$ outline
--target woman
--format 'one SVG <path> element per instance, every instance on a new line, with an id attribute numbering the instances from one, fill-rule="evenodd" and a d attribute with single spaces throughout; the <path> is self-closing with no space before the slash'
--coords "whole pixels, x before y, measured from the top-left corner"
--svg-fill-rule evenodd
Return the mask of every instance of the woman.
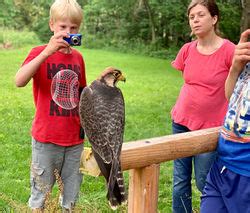
<path id="1" fill-rule="evenodd" d="M 180 50 L 176 58 L 172 63 L 173 67 L 182 72 L 184 83 L 182 87 L 176 103 L 171 112 L 172 120 L 172 128 L 173 134 L 214 127 L 222 125 L 223 119 L 228 105 L 225 95 L 224 88 L 224 84 L 230 69 L 232 59 L 235 45 L 228 40 L 222 38 L 219 34 L 218 28 L 219 14 L 219 10 L 215 1 L 209 0 L 192 0 L 189 5 L 187 13 L 191 30 L 196 39 L 191 42 L 185 44 Z M 192 212 L 192 191 L 191 187 L 192 171 L 192 162 L 194 162 L 194 168 L 196 184 L 197 188 L 202 192 L 207 174 L 215 158 L 215 152 L 212 152 L 174 160 L 173 183 L 173 213 L 187 213 Z"/>

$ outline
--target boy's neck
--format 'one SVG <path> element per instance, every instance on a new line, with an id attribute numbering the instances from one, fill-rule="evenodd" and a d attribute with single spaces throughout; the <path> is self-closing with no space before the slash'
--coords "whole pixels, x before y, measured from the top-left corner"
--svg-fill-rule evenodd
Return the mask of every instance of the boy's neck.
<path id="1" fill-rule="evenodd" d="M 72 52 L 72 48 L 70 47 L 66 48 L 62 48 L 58 50 L 60 52 L 64 54 L 71 54 Z"/>

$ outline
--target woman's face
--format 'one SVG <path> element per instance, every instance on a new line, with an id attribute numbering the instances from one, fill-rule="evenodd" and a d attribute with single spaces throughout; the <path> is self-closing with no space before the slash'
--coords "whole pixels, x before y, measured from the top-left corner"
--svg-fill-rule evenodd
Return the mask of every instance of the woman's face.
<path id="1" fill-rule="evenodd" d="M 214 25 L 216 24 L 217 20 L 217 16 L 212 17 L 210 13 L 206 7 L 202 5 L 199 4 L 197 5 L 191 9 L 188 17 L 189 19 L 189 24 L 193 34 L 194 34 L 198 37 L 202 37 L 207 35 L 210 31 L 214 31 Z"/>

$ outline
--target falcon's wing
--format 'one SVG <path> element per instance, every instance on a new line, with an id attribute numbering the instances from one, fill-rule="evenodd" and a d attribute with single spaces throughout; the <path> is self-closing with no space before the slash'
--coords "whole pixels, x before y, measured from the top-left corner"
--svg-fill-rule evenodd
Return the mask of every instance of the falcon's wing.
<path id="1" fill-rule="evenodd" d="M 103 160 L 107 163 L 109 163 L 112 161 L 113 155 L 119 156 L 123 140 L 124 126 L 124 102 L 122 94 L 120 90 L 116 88 L 116 91 L 111 93 L 111 96 L 109 92 L 101 91 L 92 84 L 90 87 L 85 87 L 81 95 L 80 106 L 79 105 L 81 123 L 90 142 L 94 151 L 98 153 Z"/>

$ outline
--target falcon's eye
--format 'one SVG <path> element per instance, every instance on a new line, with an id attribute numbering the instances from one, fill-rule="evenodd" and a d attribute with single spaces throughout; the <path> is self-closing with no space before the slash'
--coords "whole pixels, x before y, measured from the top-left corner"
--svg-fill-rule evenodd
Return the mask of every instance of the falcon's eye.
<path id="1" fill-rule="evenodd" d="M 117 72 L 115 72 L 114 75 L 115 77 L 119 77 L 117 76 L 121 75 Z"/>

